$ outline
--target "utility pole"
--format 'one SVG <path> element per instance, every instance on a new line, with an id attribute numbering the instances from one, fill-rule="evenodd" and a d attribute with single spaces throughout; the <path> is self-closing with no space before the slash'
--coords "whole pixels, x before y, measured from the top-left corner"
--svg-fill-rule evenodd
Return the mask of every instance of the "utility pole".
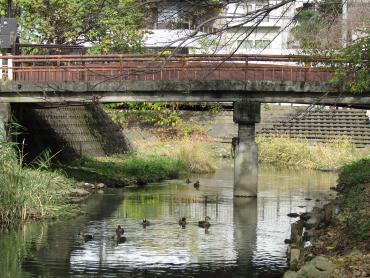
<path id="1" fill-rule="evenodd" d="M 342 0 L 342 44 L 344 48 L 347 47 L 348 41 L 348 1 L 350 0 Z"/>

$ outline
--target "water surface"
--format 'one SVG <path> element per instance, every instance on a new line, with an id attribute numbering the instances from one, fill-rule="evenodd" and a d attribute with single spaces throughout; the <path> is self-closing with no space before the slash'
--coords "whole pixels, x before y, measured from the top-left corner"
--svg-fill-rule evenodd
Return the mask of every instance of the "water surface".
<path id="1" fill-rule="evenodd" d="M 0 267 L 1 277 L 281 277 L 286 267 L 286 247 L 284 239 L 289 237 L 290 224 L 295 220 L 286 216 L 290 212 L 300 212 L 309 211 L 313 206 L 323 204 L 330 194 L 329 188 L 335 185 L 336 174 L 313 171 L 277 170 L 269 168 L 261 168 L 259 176 L 259 198 L 233 200 L 232 192 L 233 174 L 231 167 L 224 166 L 213 175 L 193 177 L 193 181 L 199 178 L 201 185 L 199 191 L 181 180 L 168 181 L 143 188 L 131 188 L 108 190 L 103 194 L 94 195 L 84 203 L 83 208 L 86 213 L 73 219 L 49 223 L 36 223 L 24 225 L 21 230 L 0 233 Z M 124 227 L 127 239 L 126 243 L 117 245 L 111 238 L 118 224 Z M 197 227 L 197 222 L 206 216 L 210 217 L 211 227 L 207 230 Z M 79 231 L 94 234 L 94 241 L 82 242 L 77 235 Z M 184 230 L 178 224 L 178 219 L 183 216 L 188 217 L 188 224 Z M 154 224 L 144 229 L 140 224 L 144 216 Z"/>

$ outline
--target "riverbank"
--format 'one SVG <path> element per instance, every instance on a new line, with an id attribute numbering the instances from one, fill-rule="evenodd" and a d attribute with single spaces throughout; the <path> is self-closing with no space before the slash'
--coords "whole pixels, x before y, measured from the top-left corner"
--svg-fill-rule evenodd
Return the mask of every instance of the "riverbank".
<path id="1" fill-rule="evenodd" d="M 296 272 L 288 271 L 284 277 L 367 277 L 370 272 L 370 158 L 365 158 L 358 161 L 345 165 L 340 169 L 338 183 L 337 187 L 335 188 L 338 192 L 337 198 L 331 202 L 325 205 L 322 209 L 316 208 L 310 213 L 302 215 L 297 223 L 292 225 L 292 235 L 290 249 L 290 267 L 294 270 L 300 269 Z M 302 237 L 302 226 L 306 230 Z"/>
<path id="2" fill-rule="evenodd" d="M 101 157 L 87 157 L 75 160 L 67 165 L 65 164 L 58 165 L 58 168 L 63 170 L 66 176 L 79 182 L 99 183 L 103 183 L 109 187 L 118 188 L 133 185 L 146 185 L 147 183 L 159 181 L 166 179 L 172 179 L 180 177 L 182 175 L 186 176 L 189 172 L 189 167 L 183 161 L 170 157 L 158 155 L 145 155 L 133 153 L 123 156 Z"/>
<path id="3" fill-rule="evenodd" d="M 258 146 L 260 165 L 267 165 L 279 168 L 309 169 L 325 171 L 337 171 L 344 165 L 367 156 L 370 152 L 370 149 L 357 149 L 346 139 L 340 139 L 334 140 L 330 143 L 318 143 L 314 144 L 302 139 L 295 139 L 282 136 L 273 138 L 258 136 L 256 139 Z M 193 152 L 201 154 L 202 159 L 198 159 L 198 168 L 208 168 L 211 172 L 222 160 L 233 161 L 233 153 L 231 143 L 221 143 L 214 140 L 211 137 L 202 135 L 176 138 L 167 138 L 163 135 L 149 140 L 137 140 L 133 143 L 139 153 L 173 157 L 177 157 L 178 153 L 189 148 L 200 149 L 204 151 Z M 209 166 L 203 165 L 209 163 Z"/>
<path id="4" fill-rule="evenodd" d="M 0 225 L 7 226 L 31 219 L 41 220 L 46 219 L 54 219 L 59 217 L 72 215 L 78 212 L 78 202 L 93 193 L 101 192 L 106 186 L 115 188 L 133 185 L 141 186 L 151 182 L 156 182 L 168 179 L 173 179 L 181 177 L 186 178 L 192 173 L 205 173 L 214 172 L 216 168 L 210 154 L 197 144 L 184 141 L 179 149 L 171 155 L 138 152 L 125 155 L 109 157 L 85 157 L 66 164 L 50 164 L 50 154 L 46 154 L 44 158 L 39 157 L 32 165 L 25 165 L 20 154 L 18 154 L 12 144 L 2 143 L 0 150 Z"/>
<path id="5" fill-rule="evenodd" d="M 68 199 L 73 191 L 74 185 L 73 181 L 63 176 L 60 172 L 44 170 L 41 166 L 28 167 L 23 164 L 22 157 L 19 157 L 11 145 L 2 143 L 0 146 L 0 226 L 7 226 L 31 219 L 37 219 L 54 218 L 74 214 L 77 208 L 75 205 L 69 203 Z"/>
<path id="6" fill-rule="evenodd" d="M 202 115 L 192 112 L 177 112 L 176 121 L 165 122 L 164 119 L 169 120 L 170 110 L 133 110 L 123 110 L 106 108 L 106 111 L 117 124 L 121 126 L 122 131 L 139 153 L 155 155 L 163 155 L 176 158 L 183 145 L 197 145 L 197 149 L 203 149 L 203 162 L 212 161 L 213 168 L 217 166 L 217 161 L 224 159 L 233 160 L 233 155 L 230 137 L 237 136 L 237 126 L 232 122 L 232 118 L 227 117 L 218 111 L 203 113 Z M 311 169 L 327 171 L 335 171 L 346 164 L 364 157 L 370 153 L 370 148 L 356 148 L 349 138 L 336 136 L 336 139 L 326 140 L 326 143 L 314 142 L 307 139 L 290 138 L 283 135 L 269 136 L 257 135 L 256 140 L 259 150 L 259 163 L 263 165 L 270 165 L 276 167 L 288 167 L 298 169 Z M 268 122 L 270 112 L 264 108 L 264 116 Z M 156 122 L 149 122 L 149 115 L 155 115 Z M 289 113 L 282 109 L 281 113 Z"/>

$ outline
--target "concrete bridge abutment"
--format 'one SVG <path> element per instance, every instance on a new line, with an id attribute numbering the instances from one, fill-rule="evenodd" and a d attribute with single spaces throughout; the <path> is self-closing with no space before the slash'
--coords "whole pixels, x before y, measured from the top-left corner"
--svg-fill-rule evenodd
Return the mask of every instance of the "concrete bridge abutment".
<path id="1" fill-rule="evenodd" d="M 9 103 L 0 102 L 0 142 L 2 142 L 7 141 L 8 137 L 7 130 L 7 126 L 10 120 L 11 114 L 11 107 Z"/>
<path id="2" fill-rule="evenodd" d="M 238 123 L 238 138 L 235 150 L 234 169 L 234 197 L 256 197 L 258 188 L 258 148 L 255 142 L 255 124 L 260 122 L 261 113 L 260 104 L 259 102 L 244 101 L 234 102 L 234 112 L 233 119 L 235 123 Z"/>

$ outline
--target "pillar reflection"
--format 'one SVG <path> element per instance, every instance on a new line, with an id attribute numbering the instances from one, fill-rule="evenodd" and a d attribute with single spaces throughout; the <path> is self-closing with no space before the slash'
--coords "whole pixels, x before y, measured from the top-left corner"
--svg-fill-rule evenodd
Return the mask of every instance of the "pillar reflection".
<path id="1" fill-rule="evenodd" d="M 257 198 L 234 198 L 233 208 L 234 232 L 235 247 L 237 252 L 237 257 L 238 265 L 244 268 L 249 265 L 253 258 L 254 254 L 256 250 L 257 234 Z"/>

